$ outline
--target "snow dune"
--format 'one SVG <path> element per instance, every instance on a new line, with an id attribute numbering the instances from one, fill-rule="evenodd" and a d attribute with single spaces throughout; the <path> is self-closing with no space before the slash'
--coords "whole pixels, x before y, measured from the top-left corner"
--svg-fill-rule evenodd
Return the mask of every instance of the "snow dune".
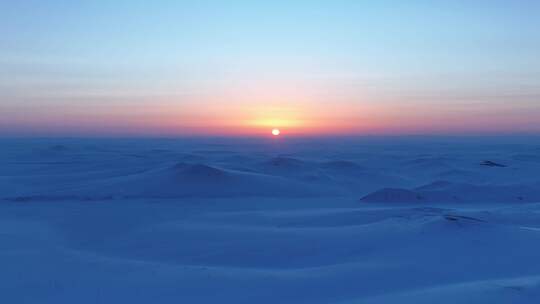
<path id="1" fill-rule="evenodd" d="M 393 203 L 406 202 L 452 203 L 468 202 L 471 203 L 504 203 L 527 202 L 540 202 L 540 183 L 531 184 L 503 185 L 495 185 L 491 184 L 485 185 L 477 185 L 462 183 L 455 183 L 442 181 L 438 181 L 430 184 L 412 189 L 385 188 L 369 194 L 360 199 L 365 202 Z"/>
<path id="2" fill-rule="evenodd" d="M 7 303 L 336 303 L 540 303 L 540 170 L 538 147 L 533 145 L 461 146 L 410 144 L 403 146 L 372 144 L 329 145 L 318 142 L 276 146 L 274 142 L 205 142 L 158 140 L 151 141 L 61 140 L 55 141 L 5 141 L 0 160 L 0 302 Z M 484 165 L 488 160 L 506 167 Z"/>

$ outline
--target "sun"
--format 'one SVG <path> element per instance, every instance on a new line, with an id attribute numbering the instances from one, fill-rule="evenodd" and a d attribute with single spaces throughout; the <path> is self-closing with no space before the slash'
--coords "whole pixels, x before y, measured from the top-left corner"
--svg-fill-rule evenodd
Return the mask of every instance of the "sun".
<path id="1" fill-rule="evenodd" d="M 273 129 L 272 129 L 271 133 L 273 134 L 271 135 L 277 136 L 281 134 L 279 133 L 281 133 L 279 129 L 275 128 Z"/>

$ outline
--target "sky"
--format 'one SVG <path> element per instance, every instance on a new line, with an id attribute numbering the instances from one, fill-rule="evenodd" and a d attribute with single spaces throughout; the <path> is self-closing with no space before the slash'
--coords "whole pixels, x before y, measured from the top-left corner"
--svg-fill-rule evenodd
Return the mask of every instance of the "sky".
<path id="1" fill-rule="evenodd" d="M 271 128 L 279 128 L 284 135 L 398 135 L 421 134 L 540 134 L 540 1 L 526 0 L 409 0 L 364 1 L 360 0 L 186 1 L 136 1 L 0 0 L 0 135 L 73 136 L 123 136 L 127 135 L 178 136 L 218 135 L 255 136 L 270 134 Z"/>

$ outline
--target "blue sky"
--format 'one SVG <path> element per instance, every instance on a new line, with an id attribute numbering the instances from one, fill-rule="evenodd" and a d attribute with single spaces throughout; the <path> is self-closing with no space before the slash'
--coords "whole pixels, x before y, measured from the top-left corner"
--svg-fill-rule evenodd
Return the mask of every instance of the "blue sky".
<path id="1" fill-rule="evenodd" d="M 289 128 L 291 133 L 391 133 L 540 132 L 540 3 L 536 1 L 479 1 L 48 1 L 0 1 L 0 121 L 1 134 L 63 134 L 67 129 L 76 134 L 229 134 L 256 133 L 270 127 Z"/>

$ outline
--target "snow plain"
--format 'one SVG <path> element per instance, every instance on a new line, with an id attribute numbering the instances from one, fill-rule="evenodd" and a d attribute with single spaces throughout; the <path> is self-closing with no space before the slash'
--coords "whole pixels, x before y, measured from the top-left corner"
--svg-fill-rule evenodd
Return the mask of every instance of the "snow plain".
<path id="1" fill-rule="evenodd" d="M 508 139 L 444 138 L 285 139 L 253 140 L 209 139 L 6 139 L 0 140 L 0 303 L 396 303 L 540 303 L 540 141 L 536 138 Z"/>

